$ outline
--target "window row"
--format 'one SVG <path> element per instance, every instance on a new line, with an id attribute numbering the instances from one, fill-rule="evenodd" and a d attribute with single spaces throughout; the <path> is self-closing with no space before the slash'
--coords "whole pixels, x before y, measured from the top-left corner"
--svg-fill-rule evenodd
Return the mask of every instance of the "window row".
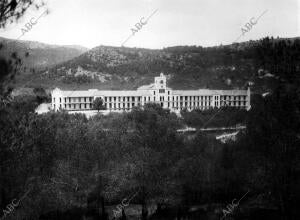
<path id="1" fill-rule="evenodd" d="M 191 101 L 189 100 L 195 101 L 193 100 L 198 101 L 202 101 L 202 100 L 206 101 L 210 101 L 212 100 L 212 96 L 180 96 L 180 100 L 183 101 Z"/>
<path id="2" fill-rule="evenodd" d="M 136 106 L 141 106 L 141 103 L 107 103 L 105 104 L 106 108 L 106 109 L 111 110 L 111 109 L 116 110 L 121 109 L 125 110 L 123 109 L 128 109 L 132 108 Z"/>
<path id="3" fill-rule="evenodd" d="M 247 97 L 248 96 L 242 95 L 244 96 L 221 96 L 221 101 L 224 100 L 230 100 L 233 101 L 231 100 L 241 101 L 245 101 Z"/>
<path id="4" fill-rule="evenodd" d="M 61 98 L 60 96 L 59 101 L 59 103 L 63 103 L 61 102 L 64 101 L 64 103 L 76 103 L 80 102 L 91 103 L 93 101 L 93 97 L 69 97 Z M 55 103 L 55 96 L 53 99 L 53 103 Z"/>
<path id="5" fill-rule="evenodd" d="M 136 96 L 120 97 L 121 96 L 117 97 L 113 96 L 115 97 L 104 97 L 104 101 L 107 102 L 128 102 L 132 101 L 133 102 L 137 101 L 141 101 L 142 97 L 140 96 Z"/>
<path id="6" fill-rule="evenodd" d="M 212 96 L 179 96 L 171 96 L 173 97 L 167 96 L 167 100 L 166 101 L 171 101 L 175 102 L 180 100 L 182 102 L 187 101 L 210 102 L 214 99 L 213 98 Z M 141 102 L 142 98 L 141 96 L 119 97 L 121 96 L 117 97 L 104 97 L 104 101 L 105 103 L 110 102 Z M 59 103 L 63 103 L 61 102 L 64 101 L 64 103 L 92 103 L 93 101 L 93 97 L 71 97 L 67 98 L 59 98 Z M 245 101 L 247 100 L 247 96 L 242 95 L 244 96 L 222 96 L 220 97 L 220 101 Z M 146 96 L 148 97 L 144 97 L 144 102 L 150 102 L 151 99 L 150 96 Z M 159 101 L 165 101 L 165 96 L 159 96 Z M 217 95 L 215 101 L 219 101 L 219 97 Z M 153 101 L 157 101 L 155 96 L 154 98 L 153 96 Z M 53 103 L 55 103 L 55 98 L 53 98 Z"/>

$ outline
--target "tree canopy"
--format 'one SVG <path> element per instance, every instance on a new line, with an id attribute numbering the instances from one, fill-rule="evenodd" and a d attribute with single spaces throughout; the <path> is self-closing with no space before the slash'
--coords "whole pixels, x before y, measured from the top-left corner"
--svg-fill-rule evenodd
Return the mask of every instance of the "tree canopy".
<path id="1" fill-rule="evenodd" d="M 98 110 L 98 112 L 101 110 L 105 110 L 106 108 L 104 104 L 104 102 L 102 98 L 100 97 L 98 97 L 94 99 L 93 104 L 93 108 L 97 110 Z"/>

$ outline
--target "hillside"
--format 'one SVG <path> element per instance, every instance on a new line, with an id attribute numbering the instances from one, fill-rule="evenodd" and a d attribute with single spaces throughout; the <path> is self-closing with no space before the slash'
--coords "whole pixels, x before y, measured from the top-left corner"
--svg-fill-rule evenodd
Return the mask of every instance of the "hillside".
<path id="1" fill-rule="evenodd" d="M 0 57 L 6 58 L 10 57 L 12 53 L 16 53 L 18 57 L 22 59 L 23 65 L 23 72 L 29 72 L 33 70 L 34 67 L 36 69 L 48 67 L 59 63 L 67 61 L 74 58 L 87 51 L 87 48 L 75 45 L 66 45 L 62 46 L 45 44 L 43 43 L 31 41 L 13 40 L 5 38 L 0 37 L 0 46 L 1 44 Z"/>
<path id="2" fill-rule="evenodd" d="M 201 88 L 226 89 L 245 88 L 249 83 L 253 86 L 253 90 L 260 93 L 270 91 L 280 77 L 283 68 L 288 68 L 281 62 L 284 62 L 283 56 L 293 60 L 294 65 L 288 72 L 296 71 L 300 66 L 298 58 L 300 45 L 300 39 L 280 39 L 266 38 L 259 41 L 252 41 L 228 45 L 205 48 L 200 46 L 181 46 L 165 48 L 161 50 L 156 50 L 136 48 L 101 46 L 92 49 L 71 60 L 61 63 L 24 79 L 22 80 L 30 80 L 30 86 L 41 85 L 48 88 L 56 87 L 78 89 L 94 88 L 103 89 L 134 89 L 141 85 L 151 83 L 154 76 L 163 71 L 168 77 L 168 86 L 175 89 L 196 89 Z M 279 49 L 288 53 L 276 53 Z M 279 64 L 274 66 L 273 61 Z"/>

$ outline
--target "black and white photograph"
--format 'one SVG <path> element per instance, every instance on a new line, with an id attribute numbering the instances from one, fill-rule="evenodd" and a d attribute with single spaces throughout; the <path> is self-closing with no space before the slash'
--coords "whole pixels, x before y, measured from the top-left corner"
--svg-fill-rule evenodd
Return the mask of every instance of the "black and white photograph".
<path id="1" fill-rule="evenodd" d="M 300 0 L 0 0 L 0 220 L 300 220 Z"/>

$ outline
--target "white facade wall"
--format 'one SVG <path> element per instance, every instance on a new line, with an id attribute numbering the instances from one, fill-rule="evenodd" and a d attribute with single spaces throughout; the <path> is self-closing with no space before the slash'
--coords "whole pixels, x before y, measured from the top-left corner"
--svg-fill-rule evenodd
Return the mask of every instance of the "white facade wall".
<path id="1" fill-rule="evenodd" d="M 68 111 L 87 111 L 93 109 L 93 100 L 98 97 L 102 98 L 107 109 L 111 111 L 131 110 L 134 107 L 139 106 L 143 106 L 147 103 L 155 103 L 160 104 L 163 108 L 167 108 L 173 111 L 177 111 L 185 109 L 189 110 L 198 109 L 202 110 L 212 108 L 218 108 L 226 106 L 248 109 L 250 109 L 250 89 L 246 90 L 210 90 L 206 89 L 192 90 L 173 90 L 167 87 L 166 77 L 161 73 L 159 77 L 155 77 L 153 85 L 143 86 L 133 91 L 103 91 L 95 89 L 92 89 L 84 91 L 64 91 L 57 88 L 52 91 L 52 102 L 51 106 L 53 110 L 57 110 L 64 109 Z"/>

